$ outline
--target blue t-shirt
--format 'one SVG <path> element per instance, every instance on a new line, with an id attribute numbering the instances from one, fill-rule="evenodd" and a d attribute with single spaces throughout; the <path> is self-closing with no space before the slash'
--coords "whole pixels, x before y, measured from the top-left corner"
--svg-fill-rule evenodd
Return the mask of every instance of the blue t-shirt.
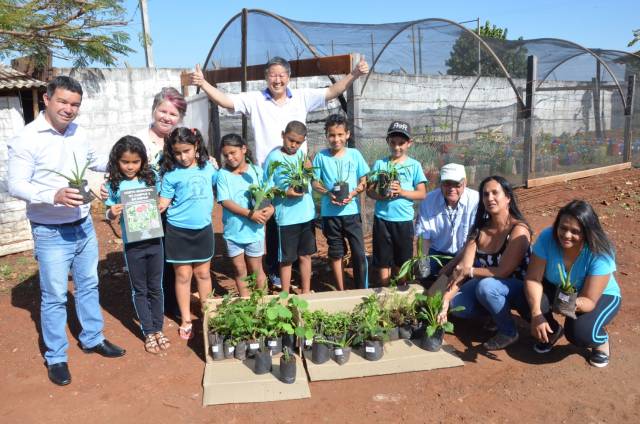
<path id="1" fill-rule="evenodd" d="M 399 196 L 394 199 L 376 200 L 374 214 L 378 218 L 393 222 L 410 221 L 414 220 L 414 201 Z M 419 184 L 427 181 L 420 163 L 413 158 L 407 157 L 403 162 L 397 164 L 400 184 L 403 190 L 414 191 Z M 384 170 L 388 170 L 390 159 L 388 158 L 376 160 L 371 171 Z"/>
<path id="2" fill-rule="evenodd" d="M 368 165 L 359 151 L 352 148 L 346 148 L 343 156 L 339 157 L 334 157 L 331 153 L 331 149 L 325 149 L 317 153 L 313 161 L 315 179 L 321 181 L 326 189 L 331 191 L 334 185 L 338 181 L 340 169 L 342 172 L 342 179 L 348 183 L 348 191 L 352 192 L 356 187 L 360 178 L 368 174 L 370 170 Z M 334 216 L 344 216 L 358 214 L 360 213 L 360 207 L 356 196 L 346 206 L 338 206 L 332 203 L 328 194 L 322 197 L 321 204 L 321 216 L 325 217 Z"/>
<path id="3" fill-rule="evenodd" d="M 308 192 L 301 197 L 276 197 L 273 202 L 275 207 L 275 218 L 278 225 L 283 226 L 305 223 L 311 220 L 315 217 L 315 207 L 312 196 L 311 184 L 309 183 L 307 188 Z M 263 170 L 268 170 L 271 163 L 275 162 L 288 163 L 294 165 L 306 155 L 299 149 L 295 155 L 289 155 L 283 152 L 280 148 L 276 148 L 269 153 L 263 165 Z M 270 186 L 274 186 L 286 191 L 289 187 L 284 174 L 284 166 L 280 166 L 273 171 L 269 181 Z"/>
<path id="4" fill-rule="evenodd" d="M 226 169 L 221 169 L 218 175 L 217 190 L 218 202 L 221 203 L 226 200 L 230 200 L 244 208 L 250 208 L 250 194 L 247 188 L 253 184 L 259 184 L 263 178 L 263 173 L 261 168 L 256 166 L 249 166 L 245 172 L 241 174 L 236 174 Z M 234 214 L 227 209 L 223 207 L 222 221 L 224 226 L 223 237 L 235 243 L 253 243 L 264 239 L 265 235 L 264 225 L 259 224 L 246 217 Z"/>
<path id="5" fill-rule="evenodd" d="M 176 227 L 187 229 L 201 229 L 211 224 L 211 217 L 214 199 L 212 187 L 216 184 L 218 172 L 208 161 L 202 169 L 196 166 L 189 168 L 177 168 L 163 175 L 160 197 L 173 199 L 166 213 L 168 223 Z"/>
<path id="6" fill-rule="evenodd" d="M 620 289 L 615 279 L 613 274 L 616 270 L 615 259 L 608 255 L 593 255 L 586 243 L 568 273 L 564 265 L 562 250 L 553 237 L 553 228 L 549 227 L 542 231 L 534 245 L 533 249 L 533 253 L 542 259 L 546 260 L 546 264 L 544 276 L 548 281 L 555 285 L 560 285 L 561 280 L 558 268 L 559 263 L 564 273 L 569 276 L 572 283 L 579 292 L 583 286 L 585 279 L 589 276 L 610 275 L 608 283 L 603 293 L 604 294 L 621 297 Z"/>
<path id="7" fill-rule="evenodd" d="M 110 182 L 106 184 L 109 196 L 105 202 L 105 206 L 112 206 L 121 203 L 121 192 L 124 191 L 133 189 L 146 188 L 147 186 L 145 182 L 137 178 L 130 180 L 124 180 L 120 182 L 117 192 L 113 192 Z M 126 236 L 125 224 L 122 216 L 121 215 L 120 220 L 122 239 L 124 244 L 128 243 Z M 158 188 L 157 181 L 157 173 L 156 176 L 156 188 Z"/>

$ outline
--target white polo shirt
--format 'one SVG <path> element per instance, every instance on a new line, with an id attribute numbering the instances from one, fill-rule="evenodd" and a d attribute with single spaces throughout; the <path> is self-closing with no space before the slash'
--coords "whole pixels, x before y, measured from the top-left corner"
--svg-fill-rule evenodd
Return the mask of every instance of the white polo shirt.
<path id="1" fill-rule="evenodd" d="M 239 112 L 249 116 L 254 133 L 256 142 L 255 154 L 257 163 L 262 165 L 266 159 L 267 155 L 276 147 L 282 146 L 282 132 L 290 121 L 296 120 L 306 124 L 307 113 L 320 108 L 326 104 L 326 88 L 316 89 L 301 89 L 287 90 L 287 96 L 284 103 L 278 105 L 272 98 L 267 88 L 263 90 L 241 93 L 230 96 L 233 101 L 235 112 Z M 307 151 L 306 141 L 302 146 L 303 152 Z"/>
<path id="2" fill-rule="evenodd" d="M 75 123 L 70 123 L 63 135 L 54 129 L 46 120 L 42 111 L 35 120 L 24 127 L 8 144 L 9 166 L 8 178 L 9 192 L 13 196 L 26 201 L 27 217 L 31 221 L 46 224 L 57 224 L 73 222 L 88 215 L 90 208 L 89 204 L 76 207 L 69 207 L 61 205 L 54 205 L 54 197 L 59 188 L 68 187 L 68 180 L 48 170 L 55 170 L 71 177 L 71 170 L 75 170 L 74 153 L 81 171 L 87 161 L 91 170 L 105 172 L 108 155 L 98 156 L 86 137 L 86 132 Z"/>

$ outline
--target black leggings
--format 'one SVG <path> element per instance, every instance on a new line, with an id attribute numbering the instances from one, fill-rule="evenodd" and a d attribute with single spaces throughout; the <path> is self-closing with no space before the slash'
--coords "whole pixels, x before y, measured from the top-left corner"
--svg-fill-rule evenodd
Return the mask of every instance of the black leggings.
<path id="1" fill-rule="evenodd" d="M 567 317 L 565 321 L 565 335 L 568 341 L 574 345 L 581 347 L 593 348 L 601 345 L 607 342 L 608 336 L 604 328 L 613 318 L 619 310 L 622 299 L 618 296 L 607 295 L 603 294 L 598 301 L 594 309 L 587 313 L 577 313 L 577 320 Z M 545 280 L 543 283 L 543 297 L 541 303 L 542 311 L 547 321 L 554 332 L 561 326 L 555 319 L 551 311 L 551 308 L 557 287 Z"/>

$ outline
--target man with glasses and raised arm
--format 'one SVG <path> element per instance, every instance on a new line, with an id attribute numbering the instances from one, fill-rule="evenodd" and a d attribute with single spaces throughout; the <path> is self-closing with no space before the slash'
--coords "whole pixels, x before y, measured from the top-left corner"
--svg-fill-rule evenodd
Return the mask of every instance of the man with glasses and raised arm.
<path id="1" fill-rule="evenodd" d="M 475 190 L 466 187 L 466 175 L 464 165 L 450 163 L 443 166 L 440 171 L 440 187 L 428 193 L 426 199 L 421 202 L 416 224 L 416 235 L 423 238 L 423 251 L 431 255 L 449 256 L 453 258 L 461 251 L 470 230 L 473 225 L 479 200 L 479 193 Z M 443 266 L 431 258 L 431 276 L 448 275 L 457 261 L 449 259 L 441 259 Z"/>
<path id="2" fill-rule="evenodd" d="M 255 138 L 255 157 L 258 164 L 262 166 L 267 156 L 273 149 L 282 147 L 282 132 L 290 121 L 306 123 L 307 113 L 325 106 L 327 102 L 336 98 L 352 85 L 353 81 L 369 72 L 369 67 L 363 56 L 351 72 L 345 77 L 328 87 L 313 89 L 309 88 L 293 89 L 288 88 L 291 75 L 291 67 L 287 60 L 277 56 L 270 59 L 265 66 L 265 75 L 266 87 L 260 91 L 253 91 L 234 94 L 227 94 L 219 90 L 206 81 L 199 65 L 190 75 L 190 83 L 203 89 L 211 101 L 224 108 L 247 115 L 250 119 Z M 267 252 L 265 259 L 270 280 L 275 287 L 280 287 L 280 281 L 278 277 L 277 248 L 278 244 L 275 220 L 271 218 L 266 224 Z M 301 147 L 303 153 L 307 151 L 306 141 Z"/>

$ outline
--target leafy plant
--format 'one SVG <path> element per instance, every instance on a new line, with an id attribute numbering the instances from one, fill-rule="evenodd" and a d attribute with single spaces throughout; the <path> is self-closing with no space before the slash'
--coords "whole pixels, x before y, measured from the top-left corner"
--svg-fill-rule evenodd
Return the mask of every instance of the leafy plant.
<path id="1" fill-rule="evenodd" d="M 427 326 L 426 331 L 427 336 L 432 337 L 439 328 L 449 333 L 453 333 L 454 329 L 454 326 L 452 322 L 448 321 L 442 324 L 438 323 L 437 318 L 438 314 L 441 312 L 443 304 L 443 295 L 441 291 L 437 291 L 434 295 L 430 296 L 422 294 L 415 294 L 415 305 L 417 314 L 417 318 L 425 322 Z M 462 311 L 465 309 L 463 305 L 448 309 L 448 313 Z"/>
<path id="2" fill-rule="evenodd" d="M 397 326 L 401 326 L 414 321 L 415 317 L 415 311 L 411 296 L 415 293 L 415 289 L 411 289 L 408 293 L 404 294 L 399 293 L 394 287 L 388 293 L 379 300 L 382 307 L 386 312 L 392 325 Z"/>
<path id="3" fill-rule="evenodd" d="M 353 315 L 347 312 L 338 312 L 331 314 L 324 315 L 324 337 L 319 337 L 316 341 L 323 343 L 332 345 L 338 347 L 343 348 L 351 346 L 357 335 L 355 331 L 353 331 Z"/>
<path id="4" fill-rule="evenodd" d="M 560 289 L 561 290 L 566 293 L 574 293 L 577 291 L 576 290 L 575 286 L 571 283 L 570 279 L 570 275 L 565 274 L 560 264 L 558 264 L 558 269 L 561 280 Z"/>
<path id="5" fill-rule="evenodd" d="M 288 297 L 288 292 L 281 292 L 279 296 L 273 298 L 260 309 L 260 332 L 267 337 L 274 337 L 286 334 L 294 334 L 293 313 L 289 308 L 280 302 Z"/>
<path id="6" fill-rule="evenodd" d="M 400 172 L 408 166 L 404 165 L 400 165 L 395 163 L 389 158 L 386 169 L 380 169 L 370 172 L 367 177 L 367 179 L 371 187 L 375 185 L 376 189 L 380 195 L 385 195 L 392 181 L 399 181 Z"/>
<path id="7" fill-rule="evenodd" d="M 417 251 L 416 256 L 413 257 L 404 262 L 400 268 L 396 276 L 390 279 L 390 286 L 393 287 L 397 286 L 398 282 L 405 280 L 413 281 L 415 280 L 414 269 L 419 261 L 427 259 L 433 259 L 441 266 L 443 265 L 442 260 L 447 259 L 451 259 L 451 256 L 441 255 L 425 255 L 423 251 L 423 241 L 422 237 L 418 237 L 417 244 Z"/>
<path id="8" fill-rule="evenodd" d="M 384 319 L 384 312 L 379 302 L 376 294 L 374 293 L 365 298 L 362 303 L 358 304 L 354 310 L 353 314 L 353 318 L 356 335 L 355 341 L 360 344 L 366 340 L 375 340 L 384 341 L 387 337 L 388 324 Z"/>
<path id="9" fill-rule="evenodd" d="M 271 163 L 268 170 L 271 175 L 279 168 L 282 167 L 282 173 L 287 185 L 294 188 L 299 187 L 302 191 L 314 178 L 314 167 L 310 166 L 310 159 L 306 154 L 293 161 L 275 161 Z"/>
<path id="10" fill-rule="evenodd" d="M 58 171 L 50 169 L 44 169 L 49 172 L 54 173 L 68 180 L 71 184 L 79 187 L 84 185 L 84 177 L 87 167 L 88 169 L 89 162 L 86 162 L 82 169 L 79 168 L 75 153 L 73 154 L 75 169 L 71 171 L 71 176 L 66 175 Z"/>
<path id="11" fill-rule="evenodd" d="M 268 173 L 267 177 L 258 183 L 256 183 L 249 185 L 248 190 L 253 200 L 253 205 L 252 210 L 258 210 L 263 202 L 263 201 L 272 199 L 278 195 L 282 195 L 282 191 L 275 187 L 270 187 L 269 179 L 270 173 Z M 254 164 L 250 164 L 250 166 L 253 170 L 256 176 L 258 176 L 258 172 Z"/>
<path id="12" fill-rule="evenodd" d="M 346 175 L 345 172 L 345 164 L 344 162 L 340 160 L 336 160 L 336 179 L 334 183 L 336 185 L 341 184 L 345 184 L 350 174 L 351 168 L 351 162 L 347 163 Z"/>

